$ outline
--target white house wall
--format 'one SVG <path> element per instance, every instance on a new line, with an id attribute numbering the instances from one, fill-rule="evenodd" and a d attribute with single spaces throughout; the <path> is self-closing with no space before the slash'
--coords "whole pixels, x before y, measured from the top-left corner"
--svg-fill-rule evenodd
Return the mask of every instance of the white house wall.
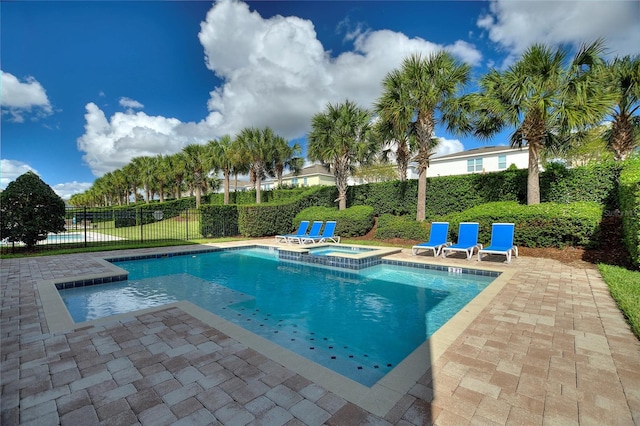
<path id="1" fill-rule="evenodd" d="M 433 159 L 427 171 L 427 176 L 432 177 L 452 175 L 460 175 L 474 173 L 491 172 L 502 171 L 514 164 L 518 169 L 526 169 L 528 166 L 528 153 L 526 149 L 518 151 L 489 153 L 482 155 L 472 155 L 447 159 Z M 482 169 L 471 172 L 468 171 L 468 160 L 473 159 L 473 160 L 482 158 Z M 506 168 L 499 168 L 499 155 L 506 155 Z"/>

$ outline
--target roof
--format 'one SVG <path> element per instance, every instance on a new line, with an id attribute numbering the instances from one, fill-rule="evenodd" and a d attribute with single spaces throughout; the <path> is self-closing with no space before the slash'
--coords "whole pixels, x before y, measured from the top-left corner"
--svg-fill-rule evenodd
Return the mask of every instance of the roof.
<path id="1" fill-rule="evenodd" d="M 491 146 L 489 147 L 485 147 L 475 148 L 451 154 L 436 157 L 434 156 L 431 161 L 435 161 L 439 160 L 448 159 L 461 158 L 475 156 L 480 156 L 486 154 L 491 154 L 503 152 L 518 152 L 527 151 L 526 148 L 513 148 L 509 146 Z"/>
<path id="2" fill-rule="evenodd" d="M 296 175 L 290 173 L 283 175 L 283 178 L 289 178 L 296 177 L 296 178 L 314 175 L 324 175 L 328 176 L 333 177 L 333 174 L 328 171 L 326 167 L 320 164 L 315 164 L 304 168 Z"/>

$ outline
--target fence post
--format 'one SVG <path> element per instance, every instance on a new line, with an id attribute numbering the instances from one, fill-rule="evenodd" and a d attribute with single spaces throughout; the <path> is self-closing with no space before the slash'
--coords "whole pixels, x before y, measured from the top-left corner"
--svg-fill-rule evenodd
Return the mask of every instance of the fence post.
<path id="1" fill-rule="evenodd" d="M 188 225 L 189 223 L 189 210 L 188 207 L 185 211 L 185 217 L 186 235 L 186 239 L 188 242 L 189 238 L 189 233 L 188 235 L 189 229 Z"/>
<path id="2" fill-rule="evenodd" d="M 87 208 L 88 207 L 84 206 L 83 210 L 83 214 L 84 236 L 84 246 L 86 249 L 87 245 Z"/>
<path id="3" fill-rule="evenodd" d="M 142 208 L 138 208 L 140 225 L 140 242 L 142 243 L 144 242 L 143 233 L 143 221 L 142 212 Z"/>

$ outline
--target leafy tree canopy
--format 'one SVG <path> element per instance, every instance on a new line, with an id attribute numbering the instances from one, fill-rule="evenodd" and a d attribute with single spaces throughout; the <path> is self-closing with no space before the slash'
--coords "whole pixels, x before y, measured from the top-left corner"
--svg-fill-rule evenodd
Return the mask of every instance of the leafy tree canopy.
<path id="1" fill-rule="evenodd" d="M 65 202 L 53 190 L 34 173 L 29 171 L 19 177 L 8 185 L 5 191 L 0 194 L 0 238 L 9 242 L 22 242 L 29 248 L 33 247 L 38 241 L 46 239 L 49 232 L 56 233 L 65 231 Z"/>

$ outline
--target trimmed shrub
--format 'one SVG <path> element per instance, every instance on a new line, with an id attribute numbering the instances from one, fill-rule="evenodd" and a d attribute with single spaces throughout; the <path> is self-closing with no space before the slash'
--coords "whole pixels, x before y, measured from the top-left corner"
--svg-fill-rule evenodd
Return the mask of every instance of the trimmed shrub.
<path id="1" fill-rule="evenodd" d="M 383 240 L 397 238 L 411 240 L 426 241 L 428 236 L 428 232 L 424 222 L 417 222 L 413 216 L 396 216 L 389 214 L 384 214 L 379 217 L 375 235 L 375 238 Z"/>
<path id="2" fill-rule="evenodd" d="M 374 213 L 374 208 L 367 206 L 353 206 L 344 210 L 338 210 L 337 208 L 321 207 L 317 206 L 307 208 L 301 211 L 295 216 L 294 223 L 296 229 L 302 220 L 308 220 L 311 222 L 318 220 L 326 221 L 333 220 L 337 221 L 335 234 L 344 237 L 353 237 L 366 235 L 373 227 L 375 222 Z"/>
<path id="3" fill-rule="evenodd" d="M 631 257 L 632 261 L 636 267 L 640 268 L 640 156 L 627 161 L 624 165 L 620 175 L 619 200 L 620 198 L 620 213 L 622 216 L 622 224 L 624 239 L 624 243 L 628 250 Z"/>
<path id="4" fill-rule="evenodd" d="M 514 244 L 529 247 L 597 246 L 598 242 L 597 235 L 603 210 L 602 205 L 594 202 L 577 202 L 569 204 L 545 203 L 529 206 L 519 204 L 515 202 L 494 202 L 480 205 L 464 211 L 443 216 L 440 220 L 450 222 L 450 233 L 452 241 L 457 241 L 458 226 L 460 222 L 480 222 L 479 242 L 486 244 L 490 242 L 491 224 L 500 222 L 515 223 Z"/>
<path id="5" fill-rule="evenodd" d="M 230 205 L 201 205 L 200 209 L 200 234 L 206 238 L 215 238 L 238 235 L 238 210 L 236 206 Z"/>
<path id="6" fill-rule="evenodd" d="M 246 237 L 259 237 L 290 233 L 298 227 L 294 220 L 296 214 L 305 208 L 312 206 L 318 206 L 331 207 L 335 205 L 334 201 L 337 196 L 337 189 L 332 186 L 324 186 L 322 187 L 314 187 L 306 189 L 297 200 L 288 203 L 272 204 L 264 204 L 240 205 L 236 206 L 238 210 L 238 225 L 240 234 Z"/>

